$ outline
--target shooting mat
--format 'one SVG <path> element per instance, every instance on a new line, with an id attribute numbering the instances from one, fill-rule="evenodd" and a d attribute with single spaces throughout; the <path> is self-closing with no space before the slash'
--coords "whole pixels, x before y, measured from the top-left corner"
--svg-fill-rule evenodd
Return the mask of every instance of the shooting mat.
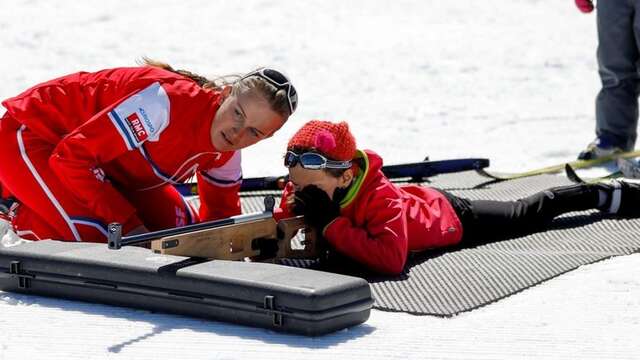
<path id="1" fill-rule="evenodd" d="M 556 219 L 547 231 L 471 248 L 452 248 L 435 250 L 411 256 L 402 275 L 391 277 L 386 277 L 363 273 L 351 273 L 365 278 L 369 281 L 375 300 L 374 308 L 386 311 L 404 312 L 419 315 L 451 316 L 461 312 L 472 310 L 509 296 L 583 265 L 592 263 L 615 256 L 633 253 L 640 249 L 640 220 L 630 220 L 604 216 L 597 211 L 569 213 Z M 514 200 L 554 186 L 571 184 L 565 177 L 556 175 L 544 175 L 496 183 L 471 171 L 459 173 L 442 175 L 430 178 L 428 185 L 450 191 L 456 195 L 475 199 Z M 267 194 L 279 195 L 275 192 L 255 192 L 242 195 L 243 211 L 250 212 L 263 210 L 262 197 Z M 308 262 L 286 261 L 286 265 L 309 266 Z"/>

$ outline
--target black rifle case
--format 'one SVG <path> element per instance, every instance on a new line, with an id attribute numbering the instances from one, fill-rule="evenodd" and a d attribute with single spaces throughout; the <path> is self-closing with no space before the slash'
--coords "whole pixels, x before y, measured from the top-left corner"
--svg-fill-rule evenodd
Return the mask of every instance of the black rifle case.
<path id="1" fill-rule="evenodd" d="M 66 242 L 45 240 L 0 249 L 0 290 L 65 298 L 202 317 L 312 336 L 321 335 L 362 323 L 368 319 L 373 302 L 369 285 L 365 280 L 355 277 L 266 263 L 200 259 L 156 254 L 144 248 L 131 246 L 112 251 L 104 244 Z"/>

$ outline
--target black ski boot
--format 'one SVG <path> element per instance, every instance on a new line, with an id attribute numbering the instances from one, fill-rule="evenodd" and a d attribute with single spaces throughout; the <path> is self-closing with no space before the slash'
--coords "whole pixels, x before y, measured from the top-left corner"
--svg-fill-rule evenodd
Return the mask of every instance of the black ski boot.
<path id="1" fill-rule="evenodd" d="M 586 184 L 584 183 L 553 188 L 540 193 L 529 198 L 524 199 L 524 201 L 531 201 L 535 204 L 539 204 L 540 209 L 550 209 L 544 211 L 546 218 L 550 219 L 556 216 L 567 212 L 594 209 L 594 208 L 606 213 L 613 214 L 625 217 L 640 217 L 640 184 L 616 179 L 604 182 Z M 546 202 L 552 202 L 547 206 L 540 206 Z"/>
<path id="2" fill-rule="evenodd" d="M 621 180 L 613 180 L 608 184 L 600 184 L 611 187 L 610 197 L 605 207 L 601 208 L 603 211 L 625 217 L 640 217 L 640 184 Z"/>

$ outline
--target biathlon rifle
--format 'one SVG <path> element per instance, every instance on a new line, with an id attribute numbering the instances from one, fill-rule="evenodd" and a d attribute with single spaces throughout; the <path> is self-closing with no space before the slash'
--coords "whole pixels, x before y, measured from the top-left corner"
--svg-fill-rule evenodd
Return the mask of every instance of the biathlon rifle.
<path id="1" fill-rule="evenodd" d="M 273 217 L 273 209 L 276 201 L 271 195 L 264 198 L 265 210 L 260 212 L 236 216 L 220 220 L 206 222 L 175 228 L 151 232 L 139 235 L 121 236 L 121 225 L 117 223 L 111 223 L 108 227 L 109 232 L 108 247 L 112 249 L 119 249 L 124 246 L 149 244 L 152 251 L 156 253 L 174 255 L 229 260 L 242 260 L 249 258 L 255 261 L 272 261 L 282 258 L 318 258 L 317 236 L 315 232 L 305 226 L 303 216 L 287 218 L 276 221 Z M 292 241 L 300 229 L 304 233 L 304 239 L 296 246 L 292 246 Z"/>

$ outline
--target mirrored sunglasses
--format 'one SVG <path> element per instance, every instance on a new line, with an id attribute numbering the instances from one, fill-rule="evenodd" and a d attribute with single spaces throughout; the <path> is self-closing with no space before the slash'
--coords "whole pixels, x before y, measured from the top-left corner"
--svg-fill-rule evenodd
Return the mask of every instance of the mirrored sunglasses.
<path id="1" fill-rule="evenodd" d="M 333 169 L 349 169 L 352 165 L 352 161 L 338 161 L 330 160 L 320 154 L 312 152 L 307 152 L 300 154 L 288 150 L 284 158 L 284 165 L 288 168 L 293 167 L 298 163 L 305 169 L 317 170 L 326 168 Z"/>
<path id="2" fill-rule="evenodd" d="M 287 95 L 290 112 L 292 115 L 297 107 L 298 99 L 297 92 L 295 88 L 290 81 L 285 75 L 278 71 L 273 69 L 267 68 L 262 68 L 245 75 L 244 78 L 252 76 L 257 76 L 265 80 L 274 86 L 279 90 L 285 90 Z"/>

